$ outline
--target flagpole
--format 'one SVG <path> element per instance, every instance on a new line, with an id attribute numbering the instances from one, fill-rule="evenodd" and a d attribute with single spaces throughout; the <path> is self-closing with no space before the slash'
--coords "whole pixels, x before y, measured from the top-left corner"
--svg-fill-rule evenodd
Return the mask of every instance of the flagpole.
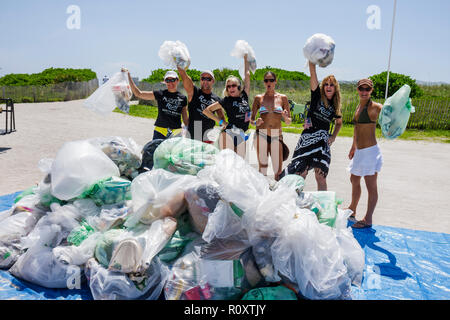
<path id="1" fill-rule="evenodd" d="M 390 68 L 391 58 L 392 46 L 394 31 L 395 20 L 396 10 L 396 6 L 397 0 L 394 0 L 394 6 L 393 17 L 391 35 L 390 46 L 389 55 L 388 66 L 387 77 L 385 95 L 385 99 L 387 99 L 388 95 L 388 88 L 389 80 Z"/>

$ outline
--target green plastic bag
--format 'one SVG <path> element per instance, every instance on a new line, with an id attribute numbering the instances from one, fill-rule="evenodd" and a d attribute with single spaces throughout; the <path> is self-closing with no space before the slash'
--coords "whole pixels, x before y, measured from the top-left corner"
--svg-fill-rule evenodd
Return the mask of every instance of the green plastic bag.
<path id="1" fill-rule="evenodd" d="M 28 188 L 21 193 L 15 198 L 14 203 L 16 203 L 26 196 L 29 195 L 35 194 L 35 191 L 36 187 L 34 186 L 29 188 Z"/>
<path id="2" fill-rule="evenodd" d="M 103 267 L 108 268 L 114 249 L 115 244 L 117 243 L 122 235 L 128 231 L 121 229 L 112 229 L 105 232 L 102 237 L 97 244 L 95 250 L 95 258 Z"/>
<path id="3" fill-rule="evenodd" d="M 131 182 L 128 180 L 113 176 L 113 177 L 98 181 L 85 191 L 83 193 L 79 198 L 89 198 L 93 199 L 96 204 L 100 206 L 103 205 L 113 204 L 122 202 L 126 200 L 131 200 Z"/>
<path id="4" fill-rule="evenodd" d="M 197 237 L 200 237 L 200 235 L 196 236 L 193 232 L 192 227 L 189 220 L 189 215 L 187 211 L 177 218 L 177 229 L 174 233 L 169 241 L 166 245 L 158 254 L 159 259 L 163 262 L 167 263 L 171 263 L 181 255 L 185 249 L 186 246 Z"/>
<path id="5" fill-rule="evenodd" d="M 335 192 L 331 191 L 317 191 L 313 192 L 309 192 L 313 197 L 320 205 L 316 213 L 318 219 L 320 223 L 325 224 L 331 227 L 334 227 L 337 215 L 338 214 L 336 197 L 335 196 Z"/>
<path id="6" fill-rule="evenodd" d="M 411 104 L 411 100 L 409 97 L 411 90 L 410 85 L 405 84 L 389 98 L 385 102 L 379 116 L 379 124 L 380 124 L 383 136 L 388 139 L 395 139 L 404 133 L 411 113 L 415 113 L 415 108 Z"/>
<path id="7" fill-rule="evenodd" d="M 251 290 L 245 294 L 241 300 L 298 300 L 296 294 L 291 290 L 283 286 L 279 286 L 275 287 L 270 287 L 256 288 Z"/>
<path id="8" fill-rule="evenodd" d="M 72 244 L 76 246 L 78 246 L 93 233 L 96 231 L 84 220 L 83 220 L 80 225 L 79 227 L 75 228 L 72 230 L 67 238 L 67 241 Z"/>
<path id="9" fill-rule="evenodd" d="M 214 164 L 215 160 L 215 157 L 219 151 L 217 148 L 210 144 L 195 140 L 181 137 L 174 137 L 176 138 L 165 139 L 156 149 L 154 153 L 154 168 L 156 169 L 161 168 L 174 173 L 195 175 L 206 166 Z"/>

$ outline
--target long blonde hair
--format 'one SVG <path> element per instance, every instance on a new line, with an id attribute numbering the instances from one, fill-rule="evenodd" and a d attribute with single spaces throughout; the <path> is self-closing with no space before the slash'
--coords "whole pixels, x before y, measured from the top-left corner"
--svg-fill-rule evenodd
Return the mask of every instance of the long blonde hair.
<path id="1" fill-rule="evenodd" d="M 236 82 L 238 86 L 238 89 L 240 92 L 241 93 L 243 89 L 242 86 L 240 79 L 238 77 L 231 75 L 229 76 L 228 76 L 225 82 L 225 87 L 223 93 L 223 97 L 225 97 L 229 96 L 228 92 L 227 87 L 228 82 L 231 81 Z"/>
<path id="2" fill-rule="evenodd" d="M 335 92 L 332 99 L 333 106 L 335 110 L 335 114 L 338 116 L 342 116 L 341 109 L 341 98 L 340 87 L 338 82 L 334 76 L 335 75 L 329 75 L 322 80 L 320 87 L 321 99 L 325 106 L 329 108 L 328 100 L 325 94 L 325 91 L 324 84 L 330 80 L 334 84 L 335 88 Z"/>

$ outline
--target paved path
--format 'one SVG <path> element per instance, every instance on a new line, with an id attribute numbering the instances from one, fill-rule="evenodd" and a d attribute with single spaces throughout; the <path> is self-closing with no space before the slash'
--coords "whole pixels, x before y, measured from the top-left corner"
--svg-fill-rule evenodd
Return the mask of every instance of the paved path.
<path id="1" fill-rule="evenodd" d="M 53 158 L 64 142 L 103 136 L 118 136 L 131 137 L 142 146 L 152 138 L 154 120 L 133 117 L 116 113 L 112 113 L 105 118 L 82 107 L 83 100 L 66 102 L 23 104 L 16 104 L 16 132 L 0 136 L 0 195 L 12 193 L 29 187 L 39 182 L 43 176 L 36 165 L 41 158 Z M 374 224 L 420 230 L 450 233 L 450 144 L 396 140 L 392 141 L 381 139 L 379 143 L 384 157 L 384 165 L 379 176 L 379 200 L 374 217 Z M 328 181 L 328 189 L 337 193 L 337 197 L 343 199 L 343 207 L 349 204 L 351 196 L 351 187 L 347 170 L 348 162 L 347 154 L 352 142 L 351 138 L 339 137 L 332 148 L 332 161 Z M 363 217 L 367 202 L 367 194 L 363 183 L 363 192 L 357 214 L 358 219 Z M 299 135 L 286 133 L 285 140 L 292 153 Z M 306 190 L 316 190 L 313 171 L 306 179 Z M 255 165 L 255 151 L 251 150 L 249 161 Z M 0 114 L 0 129 L 4 129 L 4 114 Z"/>

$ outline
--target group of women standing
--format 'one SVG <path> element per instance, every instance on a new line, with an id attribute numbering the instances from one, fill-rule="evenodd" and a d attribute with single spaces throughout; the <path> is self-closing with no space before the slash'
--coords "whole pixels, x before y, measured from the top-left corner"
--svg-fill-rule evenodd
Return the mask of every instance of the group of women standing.
<path id="1" fill-rule="evenodd" d="M 275 181 L 288 174 L 297 174 L 305 178 L 310 169 L 314 169 L 318 191 L 328 190 L 326 181 L 331 160 L 330 148 L 334 142 L 342 126 L 341 96 L 339 84 L 333 75 L 326 76 L 319 85 L 315 64 L 309 62 L 311 97 L 310 107 L 305 119 L 304 130 L 300 136 L 289 165 L 283 170 L 282 164 L 289 156 L 289 150 L 283 141 L 282 128 L 282 120 L 288 125 L 291 123 L 290 106 L 287 96 L 276 91 L 277 77 L 273 72 L 267 72 L 264 76 L 265 92 L 255 96 L 251 108 L 249 103 L 250 87 L 250 74 L 247 56 L 244 56 L 244 82 L 234 76 L 227 77 L 222 99 L 213 93 L 214 75 L 210 70 L 201 73 L 200 88 L 196 87 L 184 69 L 177 68 L 188 96 L 187 98 L 176 90 L 179 80 L 176 72 L 168 71 L 163 79 L 168 89 L 156 91 L 139 91 L 128 72 L 130 84 L 134 95 L 140 99 L 158 101 L 158 115 L 153 138 L 164 139 L 174 130 L 181 128 L 182 119 L 190 137 L 208 143 L 207 131 L 213 129 L 216 123 L 220 125 L 219 145 L 220 149 L 228 148 L 245 158 L 246 152 L 247 131 L 250 123 L 256 126 L 255 141 L 260 173 L 267 175 L 268 161 L 271 157 Z M 360 102 L 355 112 L 353 142 L 349 154 L 352 191 L 352 200 L 348 208 L 353 211 L 351 218 L 357 222 L 351 227 L 358 228 L 371 227 L 373 214 L 378 197 L 377 188 L 377 176 L 382 164 L 382 156 L 375 137 L 376 122 L 382 106 L 370 99 L 373 88 L 372 80 L 363 79 L 358 82 L 357 87 Z M 364 177 L 368 192 L 368 206 L 365 217 L 359 221 L 355 220 L 357 206 L 361 195 L 360 177 Z"/>

